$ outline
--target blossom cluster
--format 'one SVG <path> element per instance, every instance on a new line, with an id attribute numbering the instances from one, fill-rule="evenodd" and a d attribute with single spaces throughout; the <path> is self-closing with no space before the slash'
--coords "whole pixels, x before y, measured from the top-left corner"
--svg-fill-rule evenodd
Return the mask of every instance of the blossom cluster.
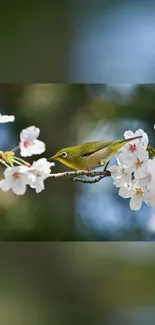
<path id="1" fill-rule="evenodd" d="M 155 207 L 155 150 L 148 146 L 149 139 L 147 135 L 141 128 L 135 132 L 127 131 L 124 134 L 125 139 L 127 139 L 140 136 L 140 138 L 127 142 L 117 154 L 116 157 L 118 165 L 114 165 L 108 168 L 113 179 L 113 183 L 119 190 L 119 195 L 124 198 L 130 198 L 130 208 L 133 210 L 139 210 L 141 207 L 143 202 L 150 206 Z M 0 189 L 4 191 L 11 190 L 18 195 L 24 195 L 28 185 L 38 193 L 45 189 L 44 182 L 51 173 L 51 167 L 55 165 L 44 158 L 39 159 L 31 164 L 19 157 L 15 156 L 15 150 L 20 148 L 20 155 L 23 157 L 29 157 L 33 155 L 41 154 L 46 150 L 45 143 L 37 139 L 39 138 L 40 132 L 39 127 L 31 126 L 21 131 L 20 136 L 19 145 L 10 151 L 4 152 L 0 150 L 0 161 L 4 163 L 5 162 L 4 178 L 0 182 Z M 0 115 L 0 123 L 12 122 L 15 120 L 14 116 Z M 154 158 L 151 159 L 149 155 L 151 151 L 149 148 L 154 152 Z"/>
<path id="2" fill-rule="evenodd" d="M 124 145 L 124 147 L 117 153 L 116 157 L 118 165 L 115 165 L 108 168 L 114 181 L 113 183 L 119 190 L 119 195 L 124 198 L 130 198 L 130 208 L 133 210 L 139 210 L 144 202 L 149 206 L 155 207 L 155 157 L 152 159 L 150 159 L 148 150 L 148 136 L 141 128 L 134 133 L 131 131 L 126 131 L 124 134 L 125 139 L 137 136 L 142 136 L 142 138 L 132 141 Z"/>
<path id="3" fill-rule="evenodd" d="M 44 182 L 49 176 L 51 172 L 51 166 L 54 166 L 54 163 L 48 162 L 46 158 L 42 158 L 38 160 L 33 162 L 31 165 L 19 157 L 16 157 L 14 153 L 15 149 L 20 149 L 20 155 L 23 157 L 29 157 L 33 155 L 41 154 L 46 150 L 44 142 L 38 140 L 40 132 L 39 127 L 31 126 L 21 131 L 20 136 L 19 146 L 11 151 L 2 153 L 2 150 L 0 153 L 2 161 L 5 161 L 5 166 L 7 166 L 4 172 L 4 178 L 0 182 L 0 189 L 4 191 L 12 190 L 15 194 L 20 195 L 25 194 L 28 184 L 32 188 L 38 193 L 45 189 Z M 12 122 L 15 120 L 14 116 L 10 116 L 4 115 L 6 116 L 0 114 L 0 123 Z"/>

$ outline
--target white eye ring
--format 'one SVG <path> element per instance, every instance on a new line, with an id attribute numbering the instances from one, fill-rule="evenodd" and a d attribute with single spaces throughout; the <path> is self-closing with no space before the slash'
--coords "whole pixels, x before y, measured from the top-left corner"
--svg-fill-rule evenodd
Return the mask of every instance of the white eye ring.
<path id="1" fill-rule="evenodd" d="M 64 158 L 68 155 L 66 154 L 68 153 L 64 152 L 60 155 Z"/>

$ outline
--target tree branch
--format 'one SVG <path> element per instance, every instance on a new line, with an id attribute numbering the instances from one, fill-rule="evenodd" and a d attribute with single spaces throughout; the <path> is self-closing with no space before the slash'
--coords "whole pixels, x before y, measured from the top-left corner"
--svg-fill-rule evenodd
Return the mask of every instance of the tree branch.
<path id="1" fill-rule="evenodd" d="M 58 173 L 50 174 L 49 177 L 54 178 L 63 177 L 67 177 L 73 181 L 82 182 L 82 183 L 86 183 L 90 184 L 99 182 L 99 181 L 105 177 L 107 177 L 111 176 L 111 175 L 110 171 L 106 170 L 102 171 L 83 171 L 79 170 L 81 171 L 71 171 L 60 173 Z M 92 178 L 98 176 L 100 176 L 92 180 L 88 179 L 89 180 L 80 178 L 77 176 L 84 176 Z"/>

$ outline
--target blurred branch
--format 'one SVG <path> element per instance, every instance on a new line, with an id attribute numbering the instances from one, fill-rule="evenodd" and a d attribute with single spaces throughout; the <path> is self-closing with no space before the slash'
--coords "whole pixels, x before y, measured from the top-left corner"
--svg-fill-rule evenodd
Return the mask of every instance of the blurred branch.
<path id="1" fill-rule="evenodd" d="M 89 171 L 83 171 L 79 170 L 81 171 L 75 171 L 59 173 L 52 174 L 51 173 L 49 177 L 54 178 L 63 177 L 67 177 L 73 181 L 76 181 L 84 183 L 88 183 L 90 184 L 99 182 L 99 181 L 105 177 L 111 176 L 111 175 L 110 171 L 107 170 L 95 172 Z M 82 176 L 93 177 L 100 176 L 92 180 L 82 179 L 77 176 Z"/>

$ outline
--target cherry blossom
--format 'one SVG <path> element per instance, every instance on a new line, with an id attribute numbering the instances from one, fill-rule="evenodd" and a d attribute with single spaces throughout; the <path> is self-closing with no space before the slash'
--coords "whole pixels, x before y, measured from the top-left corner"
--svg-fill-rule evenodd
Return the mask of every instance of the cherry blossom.
<path id="1" fill-rule="evenodd" d="M 131 180 L 132 174 L 127 171 L 123 167 L 120 163 L 118 159 L 117 158 L 118 163 L 118 167 L 117 165 L 110 166 L 108 170 L 111 172 L 111 176 L 114 180 L 114 183 L 113 183 L 116 187 L 120 187 L 125 185 L 129 183 Z"/>
<path id="2" fill-rule="evenodd" d="M 36 193 L 38 193 L 45 189 L 44 184 L 44 180 L 48 178 L 51 172 L 51 171 L 50 167 L 56 165 L 52 162 L 53 163 L 48 162 L 46 158 L 42 158 L 34 162 L 29 170 L 33 178 L 33 183 L 30 184 L 31 187 L 35 189 Z"/>
<path id="3" fill-rule="evenodd" d="M 127 186 L 121 187 L 119 191 L 119 195 L 123 197 L 124 198 L 131 198 L 130 201 L 130 208 L 133 210 L 138 210 L 141 208 L 143 201 L 147 204 L 148 204 L 149 196 L 149 194 L 146 188 L 141 187 L 139 183 L 137 181 L 133 181 Z"/>
<path id="4" fill-rule="evenodd" d="M 131 152 L 133 154 L 137 153 L 139 151 L 148 149 L 147 148 L 148 142 L 149 142 L 147 134 L 141 129 L 140 129 L 135 132 L 135 133 L 129 130 L 124 132 L 124 135 L 125 139 L 132 138 L 130 137 L 142 136 L 142 138 L 134 140 L 129 143 L 125 144 L 121 150 L 121 151 L 125 152 L 126 151 Z"/>
<path id="5" fill-rule="evenodd" d="M 135 155 L 133 155 L 130 153 L 123 152 L 118 155 L 117 158 L 120 164 L 127 172 L 131 174 L 134 173 L 135 178 L 140 178 L 146 176 L 146 175 L 148 172 L 148 161 L 149 155 L 147 151 L 140 151 Z"/>
<path id="6" fill-rule="evenodd" d="M 0 123 L 14 122 L 15 118 L 13 115 L 2 115 L 0 112 Z"/>
<path id="7" fill-rule="evenodd" d="M 40 129 L 34 126 L 31 126 L 21 131 L 20 136 L 20 140 L 21 140 L 19 145 L 20 149 L 21 156 L 25 157 L 34 155 L 38 154 L 42 154 L 45 150 L 45 143 L 36 139 L 38 138 L 40 133 Z"/>
<path id="8" fill-rule="evenodd" d="M 127 139 L 131 137 L 142 135 L 143 137 L 139 139 L 134 140 L 124 146 L 117 154 L 117 158 L 118 166 L 112 166 L 109 168 L 111 175 L 114 180 L 114 185 L 119 188 L 119 195 L 125 198 L 130 198 L 130 208 L 133 210 L 139 210 L 144 202 L 148 205 L 155 206 L 155 159 L 149 159 L 149 154 L 147 150 L 148 140 L 148 136 L 143 130 L 139 129 L 135 133 L 131 131 L 126 131 L 124 134 L 125 138 Z"/>
<path id="9" fill-rule="evenodd" d="M 116 155 L 117 165 L 109 166 L 109 170 L 113 179 L 113 183 L 118 189 L 118 194 L 124 198 L 129 199 L 129 205 L 131 209 L 136 211 L 140 209 L 143 203 L 143 202 L 149 206 L 155 207 L 155 156 L 153 159 L 149 157 L 149 153 L 154 156 L 154 149 L 149 150 L 148 143 L 148 136 L 141 128 L 135 132 L 129 130 L 124 132 L 125 139 L 138 136 L 142 136 L 142 138 L 133 140 L 123 146 L 123 147 Z M 21 131 L 20 136 L 20 142 L 18 147 L 16 147 L 10 151 L 0 151 L 0 158 L 3 162 L 5 167 L 4 174 L 4 178 L 0 182 L 0 189 L 3 191 L 7 191 L 11 189 L 15 194 L 20 195 L 25 194 L 28 185 L 38 193 L 39 193 L 45 189 L 45 180 L 51 175 L 51 167 L 55 165 L 53 162 L 49 162 L 46 158 L 42 158 L 35 161 L 31 164 L 22 158 L 15 155 L 15 150 L 19 147 L 21 156 L 26 157 L 38 154 L 42 154 L 45 150 L 45 143 L 39 140 L 38 139 L 40 133 L 40 129 L 34 126 L 31 126 Z M 0 115 L 0 123 L 13 122 L 14 120 L 14 116 Z"/>
<path id="10" fill-rule="evenodd" d="M 13 192 L 18 195 L 21 195 L 25 194 L 27 184 L 31 184 L 31 183 L 33 180 L 31 176 L 28 172 L 29 172 L 29 168 L 25 166 L 18 166 L 14 167 L 9 167 L 5 169 L 4 174 L 4 179 L 0 181 L 0 187 L 2 191 L 7 191 L 11 189 L 12 189 Z"/>

